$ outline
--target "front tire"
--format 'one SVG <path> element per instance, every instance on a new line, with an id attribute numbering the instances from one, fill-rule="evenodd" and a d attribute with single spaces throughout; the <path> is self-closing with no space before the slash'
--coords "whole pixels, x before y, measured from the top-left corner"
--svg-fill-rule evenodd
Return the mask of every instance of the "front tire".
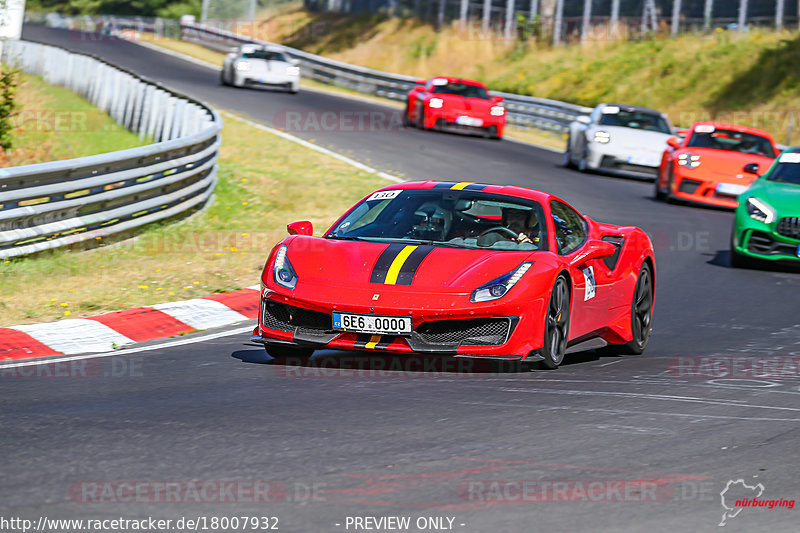
<path id="1" fill-rule="evenodd" d="M 571 136 L 568 136 L 565 150 L 563 154 L 562 166 L 565 168 L 574 168 L 574 164 L 572 160 L 571 143 Z"/>
<path id="2" fill-rule="evenodd" d="M 631 323 L 633 340 L 623 345 L 623 353 L 634 355 L 639 355 L 644 352 L 652 332 L 652 314 L 654 302 L 653 279 L 651 269 L 648 263 L 644 263 L 640 270 L 635 288 L 631 306 Z"/>
<path id="3" fill-rule="evenodd" d="M 409 118 L 409 112 L 410 110 L 408 105 L 406 105 L 402 118 L 402 123 L 403 127 L 408 128 L 412 127 L 413 125 Z"/>
<path id="4" fill-rule="evenodd" d="M 731 267 L 741 269 L 746 269 L 754 267 L 756 264 L 756 260 L 748 256 L 746 256 L 737 252 L 734 243 L 735 225 L 732 230 L 730 242 L 730 261 Z"/>
<path id="5" fill-rule="evenodd" d="M 417 122 L 417 127 L 423 131 L 427 130 L 425 123 L 425 114 L 423 105 L 418 107 Z"/>
<path id="6" fill-rule="evenodd" d="M 548 369 L 556 369 L 562 362 L 566 352 L 569 330 L 570 303 L 569 284 L 564 276 L 560 275 L 557 279 L 552 290 L 546 314 L 544 346 L 542 350 L 543 366 Z"/>
<path id="7" fill-rule="evenodd" d="M 665 193 L 660 189 L 659 184 L 660 180 L 660 176 L 658 176 L 655 181 L 654 188 L 654 198 L 657 200 L 661 201 L 665 201 L 666 197 L 666 193 Z"/>
<path id="8" fill-rule="evenodd" d="M 588 151 L 585 147 L 582 152 L 579 160 L 577 166 L 578 171 L 585 173 L 589 172 L 588 161 L 588 156 L 587 151 Z"/>

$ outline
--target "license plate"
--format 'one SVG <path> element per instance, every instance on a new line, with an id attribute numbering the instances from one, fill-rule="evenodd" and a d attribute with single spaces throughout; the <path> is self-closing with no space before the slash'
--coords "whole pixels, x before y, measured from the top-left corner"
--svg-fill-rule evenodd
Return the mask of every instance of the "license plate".
<path id="1" fill-rule="evenodd" d="M 365 333 L 388 334 L 400 335 L 405 334 L 410 334 L 412 327 L 411 317 L 407 316 L 384 316 L 353 314 L 333 312 L 333 328 L 337 330 Z"/>
<path id="2" fill-rule="evenodd" d="M 631 156 L 627 158 L 627 163 L 633 165 L 653 167 L 659 166 L 660 161 L 654 158 L 650 157 L 645 157 Z"/>
<path id="3" fill-rule="evenodd" d="M 456 123 L 460 125 L 479 127 L 483 125 L 483 120 L 481 119 L 468 116 L 460 116 L 456 119 Z"/>
<path id="4" fill-rule="evenodd" d="M 749 187 L 745 185 L 741 185 L 726 183 L 718 183 L 716 189 L 717 193 L 733 196 L 737 196 L 745 192 Z"/>

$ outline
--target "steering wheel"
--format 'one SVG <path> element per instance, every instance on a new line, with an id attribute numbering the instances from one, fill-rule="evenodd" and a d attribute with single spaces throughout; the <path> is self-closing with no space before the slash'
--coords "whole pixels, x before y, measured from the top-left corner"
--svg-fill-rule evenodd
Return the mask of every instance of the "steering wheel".
<path id="1" fill-rule="evenodd" d="M 482 237 L 494 232 L 503 233 L 507 236 L 512 240 L 517 241 L 519 235 L 512 230 L 504 226 L 496 226 L 483 231 L 478 237 L 478 238 Z"/>

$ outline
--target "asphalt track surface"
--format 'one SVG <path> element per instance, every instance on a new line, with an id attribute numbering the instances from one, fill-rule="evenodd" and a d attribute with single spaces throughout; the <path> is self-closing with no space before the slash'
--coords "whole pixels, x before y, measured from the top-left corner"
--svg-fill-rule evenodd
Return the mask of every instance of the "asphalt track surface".
<path id="1" fill-rule="evenodd" d="M 797 319 L 800 273 L 780 270 L 734 270 L 727 265 L 731 212 L 653 202 L 651 183 L 579 173 L 559 167 L 561 155 L 522 144 L 391 127 L 357 128 L 347 127 L 292 130 L 297 135 L 408 179 L 429 178 L 523 185 L 555 192 L 596 220 L 641 226 L 654 237 L 657 259 L 657 286 L 653 336 L 644 356 L 624 358 L 592 352 L 571 355 L 558 371 L 489 372 L 480 363 L 443 373 L 442 364 L 457 365 L 428 357 L 418 364 L 378 357 L 369 364 L 397 367 L 399 371 L 358 373 L 339 369 L 365 363 L 363 353 L 321 353 L 314 368 L 263 364 L 263 350 L 242 334 L 203 339 L 210 332 L 183 339 L 184 344 L 153 343 L 147 351 L 79 362 L 82 379 L 52 377 L 65 371 L 52 365 L 3 370 L 0 442 L 5 453 L 0 481 L 0 516 L 63 518 L 277 516 L 281 531 L 354 531 L 346 517 L 411 516 L 413 532 L 417 517 L 451 517 L 453 530 L 471 532 L 578 531 L 716 531 L 723 514 L 720 493 L 731 479 L 764 486 L 762 499 L 800 499 L 797 475 L 800 416 L 800 326 Z M 285 126 L 286 112 L 389 115 L 396 111 L 373 104 L 305 90 L 296 95 L 219 87 L 217 72 L 122 41 L 91 39 L 65 31 L 26 26 L 23 36 L 94 54 L 212 104 L 266 124 Z M 724 531 L 798 531 L 800 509 L 745 509 L 727 522 Z M 246 494 L 218 503 L 209 493 L 193 501 L 190 482 L 204 482 L 271 483 L 270 501 L 250 502 Z M 120 482 L 180 483 L 177 498 L 127 498 Z M 770 359 L 784 375 L 750 374 L 747 369 Z M 715 373 L 698 367 L 712 356 L 720 365 Z M 98 504 L 95 489 L 113 490 Z"/>

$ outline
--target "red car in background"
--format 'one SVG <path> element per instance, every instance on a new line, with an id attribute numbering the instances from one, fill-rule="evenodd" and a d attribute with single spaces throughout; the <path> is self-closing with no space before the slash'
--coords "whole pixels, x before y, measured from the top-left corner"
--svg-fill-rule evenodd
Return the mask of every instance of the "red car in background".
<path id="1" fill-rule="evenodd" d="M 417 86 L 408 93 L 407 104 L 403 119 L 405 126 L 415 126 L 421 129 L 456 129 L 462 131 L 479 132 L 492 139 L 500 139 L 503 135 L 506 122 L 506 110 L 501 104 L 503 98 L 499 96 L 491 96 L 486 86 L 479 81 L 441 76 L 436 76 Z"/>
<path id="2" fill-rule="evenodd" d="M 655 198 L 662 200 L 676 199 L 716 206 L 734 208 L 738 205 L 737 197 L 746 190 L 755 179 L 772 165 L 779 152 L 771 136 L 766 132 L 751 128 L 715 122 L 697 122 L 688 131 L 684 130 L 685 138 L 673 137 L 667 140 L 668 146 L 664 153 L 658 176 L 655 182 Z"/>

